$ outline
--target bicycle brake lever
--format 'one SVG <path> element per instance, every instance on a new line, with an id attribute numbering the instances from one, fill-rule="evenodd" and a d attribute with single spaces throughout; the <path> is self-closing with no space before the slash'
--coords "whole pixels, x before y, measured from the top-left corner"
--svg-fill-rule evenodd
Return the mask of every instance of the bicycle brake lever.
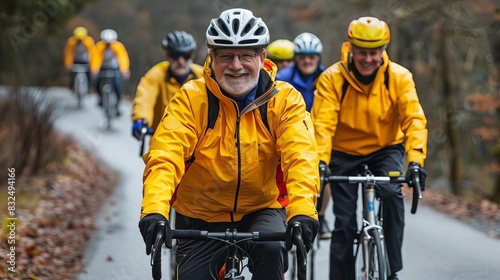
<path id="1" fill-rule="evenodd" d="M 415 186 L 414 186 L 417 190 L 419 200 L 420 199 L 422 199 L 422 193 L 420 181 L 420 173 L 418 169 L 416 168 L 414 168 L 413 171 L 413 175 Z"/>
<path id="2" fill-rule="evenodd" d="M 154 266 L 154 262 L 157 254 L 161 250 L 161 246 L 163 242 L 165 223 L 164 221 L 159 221 L 156 226 L 154 235 L 155 237 L 155 241 L 152 246 L 151 261 L 151 266 Z"/>

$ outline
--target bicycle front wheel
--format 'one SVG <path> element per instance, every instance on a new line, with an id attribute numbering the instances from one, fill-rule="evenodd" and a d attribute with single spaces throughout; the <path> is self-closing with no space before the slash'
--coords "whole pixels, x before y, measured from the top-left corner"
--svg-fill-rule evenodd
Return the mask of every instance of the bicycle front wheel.
<path id="1" fill-rule="evenodd" d="M 372 230 L 370 234 L 372 238 L 369 239 L 367 243 L 368 245 L 368 251 L 366 267 L 367 268 L 366 272 L 369 280 L 373 279 L 380 280 L 387 280 L 387 271 L 385 250 L 382 239 L 380 230 Z"/>

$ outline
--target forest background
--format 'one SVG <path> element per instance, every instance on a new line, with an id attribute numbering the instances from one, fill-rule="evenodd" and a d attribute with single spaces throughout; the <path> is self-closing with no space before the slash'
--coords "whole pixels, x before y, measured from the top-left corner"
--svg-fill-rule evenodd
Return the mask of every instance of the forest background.
<path id="1" fill-rule="evenodd" d="M 209 1 L 199 0 L 183 1 L 161 0 L 136 1 L 92 0 L 46 0 L 30 1 L 3 0 L 0 4 L 0 84 L 7 85 L 19 84 L 42 87 L 69 85 L 69 77 L 63 65 L 63 54 L 66 41 L 76 26 L 85 26 L 93 38 L 98 40 L 100 31 L 106 28 L 113 28 L 128 50 L 131 61 L 131 77 L 126 83 L 126 95 L 132 99 L 139 80 L 148 69 L 164 58 L 160 43 L 166 33 L 175 30 L 184 30 L 194 35 L 199 46 L 195 62 L 202 64 L 206 54 L 205 33 L 209 21 L 226 9 L 236 7 L 248 8 L 265 21 L 270 30 L 272 40 L 283 38 L 292 39 L 301 32 L 312 32 L 320 38 L 324 46 L 322 62 L 327 67 L 339 59 L 341 43 L 345 40 L 347 26 L 352 19 L 368 15 L 378 17 L 390 25 L 392 38 L 388 48 L 389 58 L 412 71 L 422 105 L 427 116 L 429 132 L 428 155 L 425 166 L 429 173 L 429 184 L 432 188 L 477 200 L 488 199 L 500 203 L 500 146 L 499 142 L 500 84 L 500 1 L 496 0 L 349 0 L 344 1 L 266 0 L 219 0 Z M 17 150 L 2 144 L 5 152 Z"/>

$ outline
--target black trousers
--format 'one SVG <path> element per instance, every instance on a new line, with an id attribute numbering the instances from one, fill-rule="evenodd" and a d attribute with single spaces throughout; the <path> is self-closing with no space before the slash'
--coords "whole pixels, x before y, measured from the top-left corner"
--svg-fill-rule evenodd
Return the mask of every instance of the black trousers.
<path id="1" fill-rule="evenodd" d="M 189 240 L 179 240 L 176 255 L 178 279 L 182 280 L 201 279 L 219 279 L 213 277 L 218 275 L 220 269 L 223 265 L 226 255 L 225 247 L 228 245 L 223 242 L 215 240 L 205 240 L 201 241 Z M 177 213 L 176 220 L 176 229 L 194 229 L 223 232 L 227 229 L 231 230 L 235 229 L 239 232 L 268 231 L 286 231 L 286 214 L 285 209 L 265 209 L 246 215 L 240 222 L 227 222 L 209 223 L 199 219 L 190 218 Z M 288 267 L 288 261 L 287 252 L 285 248 L 284 242 L 257 242 L 247 241 L 239 244 L 249 258 L 249 270 L 253 274 L 252 279 L 284 279 L 284 274 Z"/>
<path id="2" fill-rule="evenodd" d="M 331 191 L 334 204 L 333 209 L 335 217 L 335 227 L 332 235 L 330 253 L 330 280 L 355 280 L 355 260 L 353 254 L 353 242 L 356 236 L 357 229 L 356 211 L 358 195 L 357 184 L 341 183 L 331 183 Z M 404 228 L 404 202 L 400 184 L 385 184 L 381 186 L 379 194 L 383 202 L 383 224 L 385 239 L 391 272 L 394 273 L 402 269 L 402 256 L 401 251 Z M 387 176 L 389 171 L 398 171 L 402 172 L 404 156 L 404 146 L 400 144 L 384 148 L 367 156 L 354 156 L 339 152 L 333 150 L 330 166 L 333 175 L 353 176 L 359 174 L 361 165 L 366 163 L 374 175 Z"/>

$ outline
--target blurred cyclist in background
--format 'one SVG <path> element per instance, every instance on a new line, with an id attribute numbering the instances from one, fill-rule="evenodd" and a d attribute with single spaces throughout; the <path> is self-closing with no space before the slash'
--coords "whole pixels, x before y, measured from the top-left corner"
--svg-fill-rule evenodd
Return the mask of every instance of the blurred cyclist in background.
<path id="1" fill-rule="evenodd" d="M 318 76 L 326 69 L 321 63 L 321 55 L 323 50 L 323 46 L 319 38 L 311 33 L 305 32 L 298 35 L 293 41 L 294 55 L 295 63 L 278 71 L 276 76 L 276 80 L 286 81 L 295 87 L 302 95 L 306 103 L 306 108 L 309 113 L 313 105 L 314 93 Z M 318 204 L 318 211 L 320 226 L 319 231 L 320 239 L 330 239 L 331 235 L 331 231 L 324 217 L 326 208 L 330 198 L 330 188 L 327 184 L 322 192 L 321 200 Z"/>
<path id="2" fill-rule="evenodd" d="M 128 79 L 130 75 L 130 60 L 126 49 L 122 43 L 117 40 L 118 36 L 115 30 L 109 29 L 104 29 L 100 35 L 101 40 L 96 44 L 92 52 L 90 65 L 91 67 L 92 74 L 97 77 L 96 84 L 96 88 L 99 95 L 99 101 L 98 105 L 102 107 L 102 96 L 100 90 L 100 77 L 99 73 L 102 71 L 111 70 L 115 71 L 114 80 L 115 93 L 117 94 L 117 116 L 120 116 L 119 106 L 120 100 L 123 93 L 122 80 L 122 76 L 126 79 Z"/>
<path id="3" fill-rule="evenodd" d="M 267 58 L 268 58 L 275 63 L 279 70 L 292 64 L 294 56 L 294 45 L 291 41 L 284 39 L 279 39 L 270 43 L 267 48 Z"/>
<path id="4" fill-rule="evenodd" d="M 199 78 L 203 76 L 203 67 L 199 65 L 192 63 L 193 57 L 196 51 L 196 43 L 192 35 L 182 31 L 175 31 L 167 34 L 162 41 L 162 46 L 165 51 L 165 57 L 166 61 L 161 62 L 152 67 L 141 79 L 137 88 L 136 95 L 133 101 L 132 118 L 133 123 L 132 134 L 135 138 L 140 139 L 141 133 L 141 129 L 146 123 L 151 132 L 155 131 L 164 114 L 164 111 L 170 100 L 183 84 L 189 80 Z"/>
<path id="5" fill-rule="evenodd" d="M 419 101 L 412 75 L 407 69 L 391 61 L 385 50 L 390 41 L 390 30 L 385 22 L 373 17 L 362 17 L 351 22 L 347 32 L 347 41 L 342 45 L 341 59 L 323 72 L 319 77 L 312 113 L 316 138 L 320 150 L 321 164 L 328 163 L 333 175 L 351 176 L 359 173 L 361 164 L 367 164 L 374 176 L 387 176 L 389 171 L 402 171 L 405 160 L 409 167 L 406 177 L 411 188 L 414 184 L 414 176 L 411 170 L 418 169 L 422 188 L 425 188 L 426 172 L 423 168 L 427 147 L 427 121 Z M 355 261 L 353 253 L 353 244 L 358 228 L 356 217 L 358 190 L 352 184 L 335 182 L 330 185 L 334 204 L 335 226 L 331 239 L 330 258 L 330 279 L 355 280 Z M 397 273 L 403 266 L 401 249 L 403 240 L 404 224 L 404 203 L 401 184 L 384 184 L 379 187 L 378 192 L 383 202 L 383 221 L 384 235 L 391 275 L 388 279 L 399 279 Z"/>
<path id="6" fill-rule="evenodd" d="M 94 47 L 94 39 L 88 35 L 87 29 L 84 27 L 76 27 L 73 32 L 73 36 L 68 39 L 65 47 L 64 62 L 65 66 L 67 70 L 71 71 L 74 64 L 79 64 L 83 65 L 88 66 L 90 60 L 90 56 L 91 52 Z M 71 73 L 70 86 L 73 91 L 76 73 L 72 71 Z M 90 86 L 90 67 L 87 72 L 87 79 Z"/>

